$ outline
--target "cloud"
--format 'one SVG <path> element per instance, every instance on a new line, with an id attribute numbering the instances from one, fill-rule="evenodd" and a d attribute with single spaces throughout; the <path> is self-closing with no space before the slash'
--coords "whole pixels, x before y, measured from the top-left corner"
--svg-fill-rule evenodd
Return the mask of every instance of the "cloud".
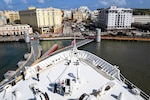
<path id="1" fill-rule="evenodd" d="M 99 3 L 106 6 L 116 5 L 121 6 L 126 5 L 126 0 L 98 0 Z"/>
<path id="2" fill-rule="evenodd" d="M 39 3 L 44 3 L 46 1 L 42 0 L 38 0 Z"/>
<path id="3" fill-rule="evenodd" d="M 12 9 L 14 7 L 12 5 L 8 5 L 8 8 Z"/>
<path id="4" fill-rule="evenodd" d="M 21 0 L 22 2 L 26 4 L 27 2 L 27 0 Z"/>
<path id="5" fill-rule="evenodd" d="M 5 0 L 3 1 L 7 4 L 8 8 L 12 9 L 14 7 L 10 4 L 12 4 L 12 0 Z"/>
<path id="6" fill-rule="evenodd" d="M 12 3 L 12 0 L 4 0 L 4 1 L 7 5 Z"/>

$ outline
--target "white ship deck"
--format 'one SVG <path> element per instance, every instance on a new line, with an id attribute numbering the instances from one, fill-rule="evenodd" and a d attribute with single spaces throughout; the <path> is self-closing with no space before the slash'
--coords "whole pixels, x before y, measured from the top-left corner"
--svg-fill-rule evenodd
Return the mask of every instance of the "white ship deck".
<path id="1" fill-rule="evenodd" d="M 144 100 L 140 95 L 131 93 L 131 90 L 127 88 L 127 85 L 117 79 L 118 69 L 116 68 L 112 68 L 103 66 L 108 64 L 96 56 L 84 51 L 77 50 L 73 51 L 69 50 L 55 55 L 46 59 L 35 65 L 31 67 L 27 68 L 27 73 L 25 79 L 20 81 L 13 86 L 6 86 L 4 90 L 0 94 L 0 100 L 49 100 L 47 99 L 45 98 L 43 94 L 47 93 L 50 100 L 79 100 L 80 96 L 84 93 L 88 94 L 89 98 L 85 100 Z M 57 83 L 57 93 L 54 93 L 54 84 Z M 62 84 L 67 79 L 71 80 L 66 85 Z M 37 77 L 36 75 L 39 70 L 39 80 L 38 82 Z M 65 91 L 64 93 L 62 87 L 65 87 Z M 101 68 L 96 67 L 98 64 Z M 90 59 L 94 59 L 91 62 Z M 105 90 L 107 86 L 108 90 Z M 38 71 L 36 70 L 40 67 Z"/>

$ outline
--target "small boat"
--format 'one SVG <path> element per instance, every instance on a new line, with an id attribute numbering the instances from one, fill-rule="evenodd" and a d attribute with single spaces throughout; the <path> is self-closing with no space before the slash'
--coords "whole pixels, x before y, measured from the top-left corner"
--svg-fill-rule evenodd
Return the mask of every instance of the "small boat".
<path id="1" fill-rule="evenodd" d="M 4 75 L 4 78 L 8 78 L 6 77 L 11 76 L 16 72 L 12 70 L 8 70 Z"/>

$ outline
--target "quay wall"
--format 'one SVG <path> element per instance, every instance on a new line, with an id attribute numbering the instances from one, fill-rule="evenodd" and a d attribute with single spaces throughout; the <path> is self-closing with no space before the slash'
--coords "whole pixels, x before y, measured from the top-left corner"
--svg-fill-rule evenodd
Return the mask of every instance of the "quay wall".
<path id="1" fill-rule="evenodd" d="M 150 41 L 150 37 L 135 37 L 121 36 L 111 36 L 101 35 L 101 40 L 109 40 L 124 41 Z M 24 42 L 24 37 L 19 37 L 15 36 L 17 37 L 0 37 L 0 42 Z M 48 40 L 46 41 L 51 40 L 64 40 L 69 39 L 67 40 L 72 39 L 74 39 L 74 37 L 52 37 L 54 38 L 40 38 L 41 42 L 43 40 Z M 85 39 L 85 37 L 75 37 L 77 39 Z"/>
<path id="2" fill-rule="evenodd" d="M 24 41 L 24 37 L 22 36 L 16 36 L 12 37 L 14 36 L 2 37 L 0 35 L 0 42 L 19 42 L 20 40 L 20 42 Z"/>
<path id="3" fill-rule="evenodd" d="M 71 39 L 74 39 L 74 37 L 55 37 L 53 38 L 40 38 L 40 40 L 64 40 L 69 39 L 67 40 Z M 75 39 L 85 39 L 85 37 L 75 37 Z"/>
<path id="4" fill-rule="evenodd" d="M 110 40 L 123 41 L 146 41 L 150 42 L 150 38 L 146 38 L 138 37 L 126 37 L 114 36 L 116 37 L 108 36 L 102 36 L 101 39 L 104 40 Z"/>

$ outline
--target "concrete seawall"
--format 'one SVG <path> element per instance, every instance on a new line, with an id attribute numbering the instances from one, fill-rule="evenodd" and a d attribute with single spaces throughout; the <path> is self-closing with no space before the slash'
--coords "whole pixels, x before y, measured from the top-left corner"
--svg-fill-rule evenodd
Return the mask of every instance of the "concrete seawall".
<path id="1" fill-rule="evenodd" d="M 53 37 L 55 38 L 40 38 L 40 40 L 68 40 L 66 39 L 70 40 L 68 39 L 74 39 L 74 37 Z M 75 37 L 77 39 L 85 39 L 85 37 Z"/>
<path id="2" fill-rule="evenodd" d="M 118 36 L 114 37 L 108 36 L 102 36 L 101 39 L 104 40 L 109 40 L 122 41 L 146 41 L 150 42 L 150 38 L 146 38 L 138 37 L 122 37 Z"/>
<path id="3" fill-rule="evenodd" d="M 20 42 L 24 41 L 24 36 L 8 36 L 4 37 L 0 36 L 0 42 L 19 42 L 20 40 Z"/>

